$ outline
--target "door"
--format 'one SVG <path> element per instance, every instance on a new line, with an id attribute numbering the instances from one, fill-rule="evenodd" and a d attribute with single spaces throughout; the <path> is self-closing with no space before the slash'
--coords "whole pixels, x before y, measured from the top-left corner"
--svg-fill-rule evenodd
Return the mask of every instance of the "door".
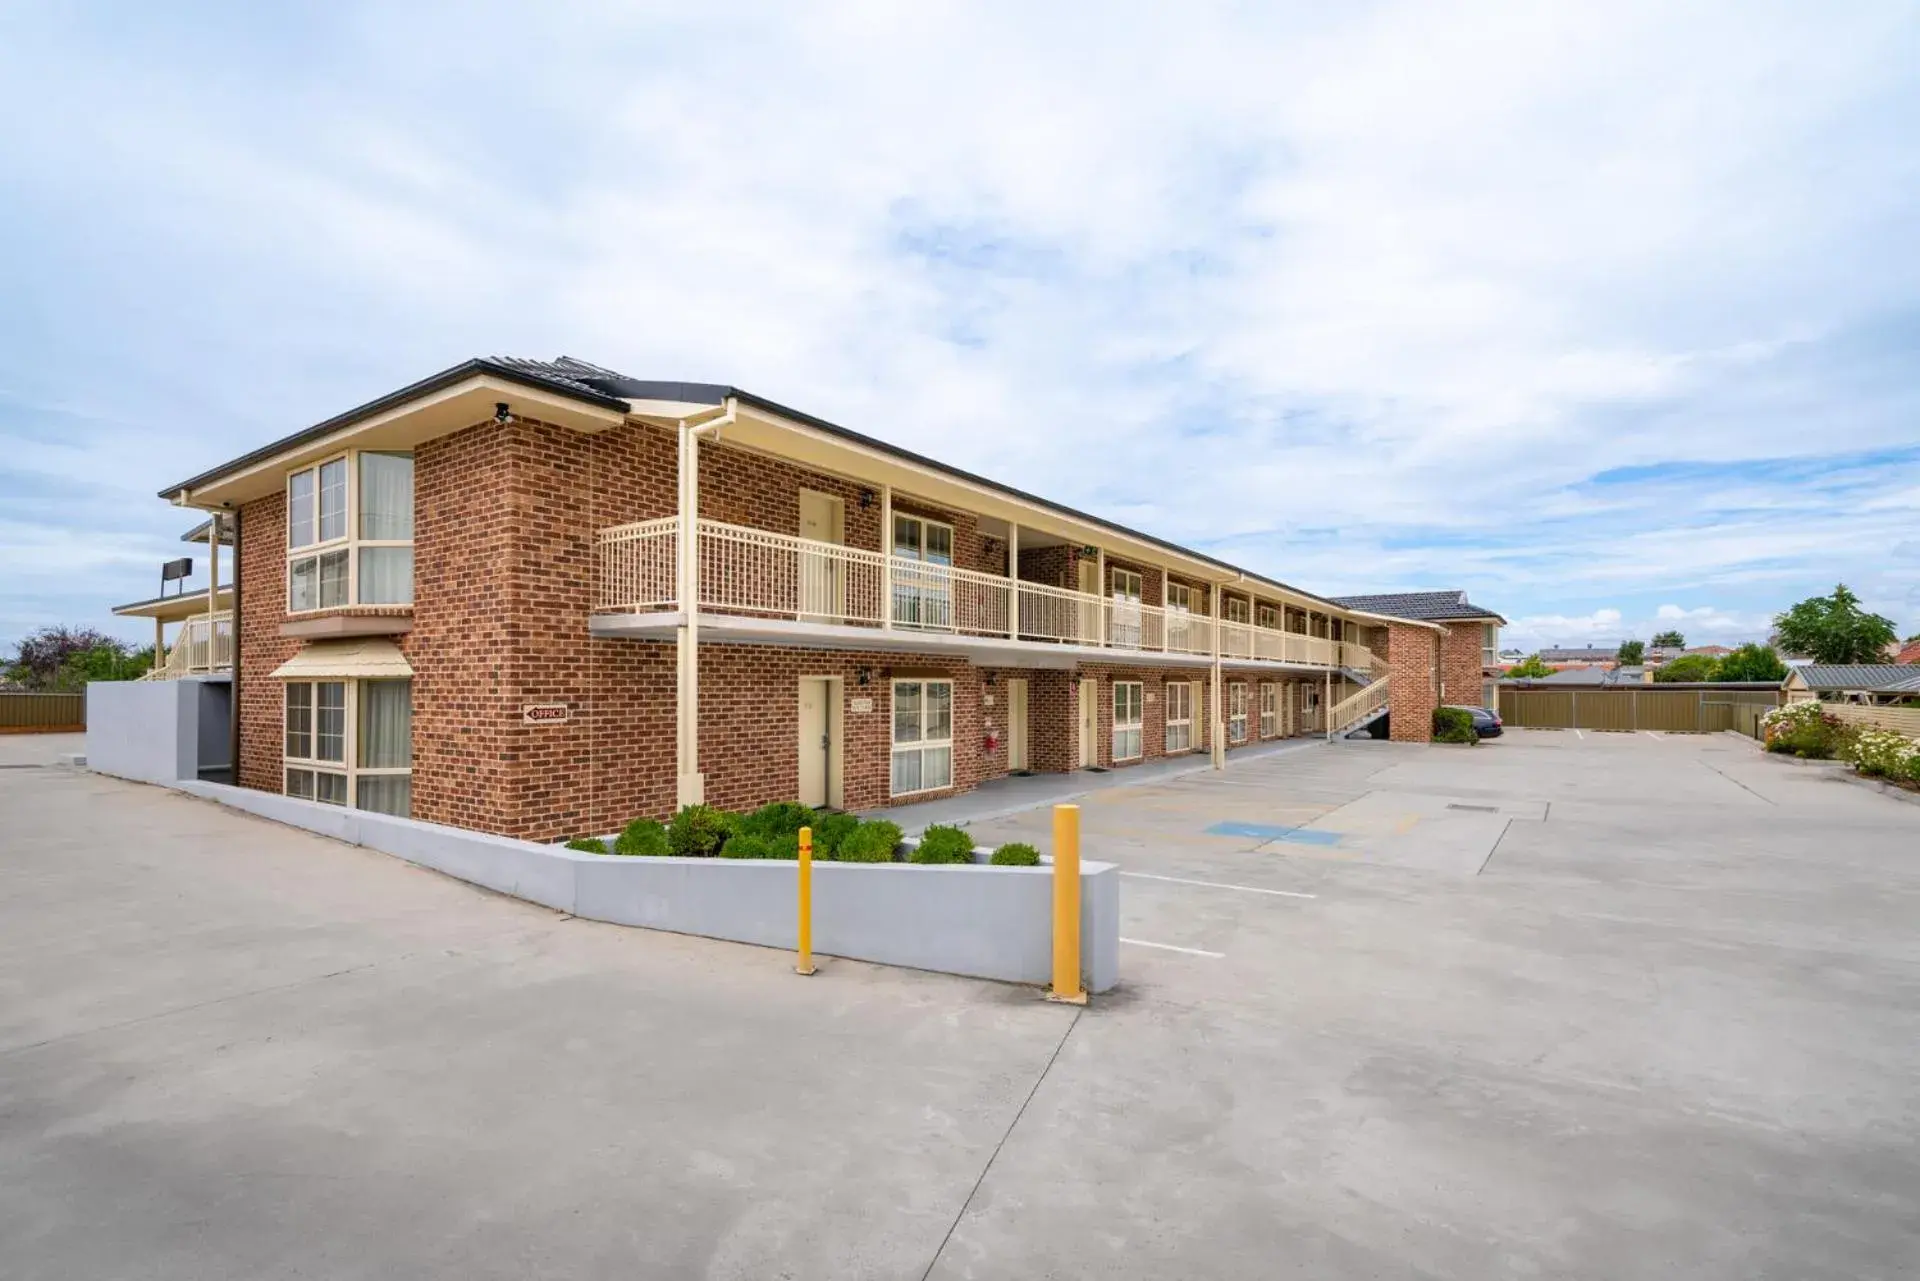
<path id="1" fill-rule="evenodd" d="M 1079 737 L 1080 745 L 1080 768 L 1088 768 L 1097 765 L 1098 761 L 1098 682 L 1092 679 L 1082 679 L 1077 682 L 1077 697 L 1080 725 Z"/>
<path id="2" fill-rule="evenodd" d="M 1102 606 L 1098 599 L 1100 595 L 1099 566 L 1095 560 L 1082 559 L 1077 562 L 1079 592 L 1093 600 L 1082 603 L 1079 612 L 1076 642 L 1096 645 L 1100 643 L 1100 613 Z"/>
<path id="3" fill-rule="evenodd" d="M 825 679 L 805 678 L 799 682 L 797 747 L 798 751 L 798 801 L 817 808 L 829 804 L 833 752 L 830 701 L 831 682 Z"/>
<path id="4" fill-rule="evenodd" d="M 1022 771 L 1030 769 L 1028 750 L 1028 682 L 1024 679 L 1013 679 L 1008 681 L 1007 700 L 1009 770 Z"/>
<path id="5" fill-rule="evenodd" d="M 840 560 L 835 553 L 824 550 L 803 549 L 799 555 L 798 611 L 803 617 L 838 620 L 844 613 Z M 840 545 L 844 540 L 844 519 L 842 503 L 837 497 L 802 489 L 799 493 L 799 537 L 812 543 Z"/>

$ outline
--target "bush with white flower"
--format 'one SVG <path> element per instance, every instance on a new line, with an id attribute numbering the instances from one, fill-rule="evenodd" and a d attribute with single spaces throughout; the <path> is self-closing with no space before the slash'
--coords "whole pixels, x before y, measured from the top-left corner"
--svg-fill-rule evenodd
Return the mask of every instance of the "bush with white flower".
<path id="1" fill-rule="evenodd" d="M 1773 708 L 1762 716 L 1763 735 L 1767 751 L 1814 759 L 1832 759 L 1843 754 L 1854 735 L 1852 727 L 1825 711 L 1820 702 L 1804 701 Z"/>
<path id="2" fill-rule="evenodd" d="M 1867 728 L 1860 731 L 1847 747 L 1844 758 L 1851 762 L 1861 775 L 1904 781 L 1920 781 L 1920 742 L 1894 731 L 1875 728 Z"/>

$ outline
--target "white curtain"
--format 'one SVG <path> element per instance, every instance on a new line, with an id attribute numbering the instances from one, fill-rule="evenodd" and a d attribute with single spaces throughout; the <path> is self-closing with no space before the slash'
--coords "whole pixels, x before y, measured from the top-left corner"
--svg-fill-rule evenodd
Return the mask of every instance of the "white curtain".
<path id="1" fill-rule="evenodd" d="M 359 731 L 359 765 L 364 768 L 409 768 L 411 764 L 411 680 L 368 680 L 360 682 Z"/>
<path id="2" fill-rule="evenodd" d="M 412 604 L 413 568 L 413 549 L 409 547 L 362 547 L 360 551 L 358 591 L 360 604 Z"/>
<path id="3" fill-rule="evenodd" d="M 360 537 L 367 540 L 386 541 L 404 541 L 413 539 L 413 458 L 408 454 L 366 452 L 360 455 Z"/>

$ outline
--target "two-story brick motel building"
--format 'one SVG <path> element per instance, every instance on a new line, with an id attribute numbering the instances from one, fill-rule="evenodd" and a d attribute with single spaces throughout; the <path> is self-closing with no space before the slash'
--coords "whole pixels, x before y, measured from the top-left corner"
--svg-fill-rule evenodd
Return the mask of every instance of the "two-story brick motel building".
<path id="1" fill-rule="evenodd" d="M 1183 753 L 1214 759 L 1274 739 L 1351 730 L 1390 712 L 1392 738 L 1425 740 L 1434 706 L 1480 698 L 1479 653 L 1494 642 L 1497 615 L 1403 617 L 1337 602 L 889 445 L 728 386 L 636 380 L 580 361 L 472 360 L 170 487 L 161 496 L 214 514 L 210 548 L 231 545 L 236 571 L 230 611 L 209 620 L 231 651 L 240 785 L 537 840 L 612 830 L 636 815 L 662 816 L 693 800 L 740 808 L 783 798 L 859 811 L 952 794 L 1012 772 L 1116 768 Z"/>

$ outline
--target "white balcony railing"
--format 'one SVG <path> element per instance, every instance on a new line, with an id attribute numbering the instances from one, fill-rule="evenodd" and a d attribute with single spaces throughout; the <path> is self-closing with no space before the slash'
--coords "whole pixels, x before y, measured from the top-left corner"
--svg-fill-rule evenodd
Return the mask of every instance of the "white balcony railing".
<path id="1" fill-rule="evenodd" d="M 705 611 L 870 627 L 966 634 L 1127 650 L 1213 656 L 1215 622 L 1207 616 L 917 560 L 702 519 L 697 546 L 700 608 Z M 678 520 L 666 518 L 605 529 L 599 535 L 596 611 L 640 613 L 677 610 Z M 1222 656 L 1332 667 L 1343 662 L 1343 643 L 1248 624 L 1219 623 Z M 1348 665 L 1366 668 L 1372 657 L 1365 647 L 1347 643 Z"/>
<path id="2" fill-rule="evenodd" d="M 141 679 L 152 680 L 172 680 L 187 676 L 231 671 L 233 658 L 232 614 L 228 611 L 211 616 L 195 615 L 183 621 L 179 635 L 164 657 Z"/>
<path id="3" fill-rule="evenodd" d="M 1380 680 L 1366 686 L 1356 693 L 1335 704 L 1328 710 L 1327 721 L 1328 730 L 1335 733 L 1350 728 L 1387 704 L 1389 691 L 1388 681 Z"/>

